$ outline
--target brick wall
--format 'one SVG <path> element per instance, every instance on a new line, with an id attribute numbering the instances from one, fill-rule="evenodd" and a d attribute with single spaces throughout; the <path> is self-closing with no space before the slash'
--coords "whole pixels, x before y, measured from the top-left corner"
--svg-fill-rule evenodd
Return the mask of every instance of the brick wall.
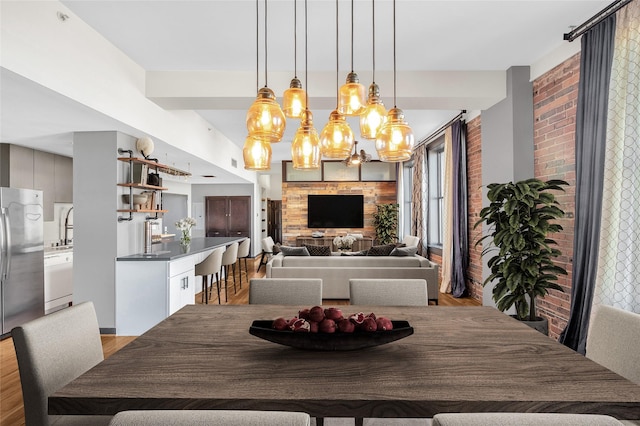
<path id="1" fill-rule="evenodd" d="M 481 235 L 481 227 L 472 229 L 479 218 L 479 214 L 482 207 L 482 170 L 481 117 L 478 116 L 467 123 L 466 149 L 467 153 L 468 204 L 468 219 L 469 265 L 467 269 L 467 288 L 470 296 L 477 300 L 482 301 L 482 294 L 483 289 L 482 284 L 482 261 L 481 257 L 482 245 L 476 247 L 475 243 Z"/>
<path id="2" fill-rule="evenodd" d="M 540 77 L 533 82 L 534 98 L 534 160 L 535 176 L 543 180 L 554 179 L 563 179 L 570 184 L 565 193 L 556 193 L 560 206 L 567 215 L 558 222 L 563 226 L 564 230 L 551 236 L 558 242 L 557 248 L 563 253 L 556 263 L 568 271 L 569 276 L 560 276 L 558 282 L 565 292 L 551 290 L 549 295 L 539 301 L 538 313 L 549 319 L 549 336 L 556 339 L 567 323 L 570 307 L 571 276 L 573 249 L 575 202 L 575 123 L 580 61 L 580 54 L 577 54 Z"/>
<path id="3" fill-rule="evenodd" d="M 319 182 L 291 183 L 282 182 L 282 216 L 283 227 L 282 236 L 284 245 L 295 245 L 296 237 L 302 235 L 309 236 L 315 229 L 307 228 L 307 194 L 362 194 L 364 199 L 364 228 L 356 229 L 331 229 L 325 230 L 326 236 L 343 235 L 349 232 L 361 233 L 366 236 L 375 237 L 375 232 L 372 216 L 376 209 L 376 204 L 397 203 L 396 188 L 396 182 Z"/>

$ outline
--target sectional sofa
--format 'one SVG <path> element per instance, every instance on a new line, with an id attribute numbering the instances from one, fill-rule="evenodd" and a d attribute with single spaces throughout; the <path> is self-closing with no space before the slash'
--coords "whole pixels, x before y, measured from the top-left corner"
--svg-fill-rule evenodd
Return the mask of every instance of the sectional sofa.
<path id="1" fill-rule="evenodd" d="M 330 256 L 284 256 L 281 252 L 270 260 L 266 266 L 266 278 L 321 278 L 323 282 L 323 299 L 349 299 L 349 278 L 375 278 L 379 279 L 390 278 L 419 278 L 427 280 L 428 296 L 430 301 L 438 302 L 438 265 L 419 255 L 407 256 L 343 256 L 338 253 L 334 253 Z"/>

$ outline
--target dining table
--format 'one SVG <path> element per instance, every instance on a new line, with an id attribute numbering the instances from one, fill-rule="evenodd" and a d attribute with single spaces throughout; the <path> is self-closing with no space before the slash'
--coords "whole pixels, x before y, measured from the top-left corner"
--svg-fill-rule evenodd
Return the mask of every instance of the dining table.
<path id="1" fill-rule="evenodd" d="M 299 349 L 265 340 L 248 333 L 253 321 L 295 317 L 304 306 L 265 305 L 187 305 L 140 336 L 114 354 L 48 397 L 49 414 L 112 414 L 129 409 L 203 409 L 303 411 L 314 417 L 391 418 L 429 418 L 441 412 L 531 412 L 608 414 L 620 419 L 640 419 L 640 386 L 628 380 L 492 307 L 440 307 L 338 306 L 345 316 L 361 312 L 408 322 L 414 333 L 397 341 L 363 349 L 323 351 Z"/>

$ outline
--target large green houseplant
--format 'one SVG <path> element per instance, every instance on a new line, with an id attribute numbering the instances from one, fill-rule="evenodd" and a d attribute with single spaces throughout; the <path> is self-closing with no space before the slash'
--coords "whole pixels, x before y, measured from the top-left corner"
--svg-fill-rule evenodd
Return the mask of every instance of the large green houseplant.
<path id="1" fill-rule="evenodd" d="M 373 213 L 374 225 L 376 233 L 376 237 L 377 243 L 381 245 L 395 243 L 397 240 L 398 214 L 399 206 L 398 204 L 379 204 L 375 206 L 377 211 Z"/>
<path id="2" fill-rule="evenodd" d="M 547 235 L 563 230 L 562 225 L 551 222 L 564 216 L 564 212 L 559 207 L 552 190 L 565 191 L 562 187 L 569 184 L 562 180 L 554 180 L 544 181 L 534 178 L 513 183 L 494 183 L 488 185 L 488 197 L 490 205 L 482 209 L 475 227 L 484 223 L 488 225 L 489 232 L 477 241 L 476 246 L 486 240 L 493 243 L 483 248 L 482 255 L 493 254 L 488 263 L 491 273 L 483 283 L 483 287 L 494 280 L 493 297 L 497 308 L 503 312 L 515 305 L 515 318 L 525 321 L 536 321 L 536 297 L 543 297 L 548 294 L 549 289 L 564 291 L 556 282 L 558 274 L 567 274 L 566 270 L 554 264 L 553 259 L 561 255 L 561 251 L 551 246 L 558 244 Z"/>

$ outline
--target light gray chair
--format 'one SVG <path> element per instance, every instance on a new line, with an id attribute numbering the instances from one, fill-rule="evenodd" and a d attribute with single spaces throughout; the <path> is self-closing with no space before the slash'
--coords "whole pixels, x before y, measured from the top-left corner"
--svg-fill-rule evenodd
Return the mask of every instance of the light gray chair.
<path id="1" fill-rule="evenodd" d="M 271 236 L 263 238 L 261 242 L 262 246 L 262 253 L 259 265 L 257 271 L 258 273 L 262 265 L 265 265 L 273 254 L 275 244 Z"/>
<path id="2" fill-rule="evenodd" d="M 624 424 L 610 416 L 601 415 L 581 414 L 536 413 L 439 413 L 433 417 L 432 426 L 546 426 L 620 426 Z"/>
<path id="3" fill-rule="evenodd" d="M 322 304 L 322 279 L 317 279 L 307 278 L 303 279 L 293 278 L 255 278 L 250 280 L 249 297 L 249 304 L 271 304 L 294 305 L 304 305 L 313 306 Z"/>
<path id="4" fill-rule="evenodd" d="M 222 258 L 225 248 L 223 247 L 218 247 L 201 262 L 195 265 L 195 276 L 202 276 L 202 298 L 207 305 L 210 298 L 209 277 L 211 277 L 211 289 L 213 286 L 213 277 L 215 274 L 218 300 L 220 305 L 220 279 L 219 275 L 222 265 Z"/>
<path id="5" fill-rule="evenodd" d="M 395 306 L 428 306 L 427 284 L 425 279 L 349 279 L 350 299 L 350 303 L 354 305 Z"/>
<path id="6" fill-rule="evenodd" d="M 237 260 L 238 246 L 239 246 L 237 242 L 235 242 L 227 246 L 224 252 L 222 257 L 221 268 L 221 273 L 224 267 L 225 289 L 225 297 L 228 301 L 228 295 L 227 291 L 228 283 L 229 270 L 231 266 L 234 288 L 234 294 L 238 293 L 236 289 L 235 272 L 235 265 Z"/>
<path id="7" fill-rule="evenodd" d="M 140 411 L 123 411 L 114 416 L 109 426 L 174 426 L 181 425 L 234 426 L 310 426 L 310 417 L 307 413 L 295 412 L 264 411 L 220 410 L 142 410 Z"/>
<path id="8" fill-rule="evenodd" d="M 403 240 L 402 243 L 406 245 L 408 247 L 418 247 L 419 241 L 419 237 L 416 236 L 406 235 Z"/>
<path id="9" fill-rule="evenodd" d="M 633 382 L 640 384 L 640 315 L 617 308 L 605 305 L 595 305 L 593 309 L 586 345 L 586 357 L 609 369 Z"/>
<path id="10" fill-rule="evenodd" d="M 249 257 L 251 240 L 248 238 L 239 243 L 237 257 L 238 267 L 238 271 L 240 282 L 240 288 L 242 288 L 242 259 L 244 259 L 245 267 L 245 273 L 248 281 L 248 275 L 247 258 Z"/>
<path id="11" fill-rule="evenodd" d="M 11 333 L 16 352 L 22 389 L 26 426 L 32 426 L 72 424 L 77 425 L 107 425 L 112 416 L 49 416 L 47 397 L 100 362 L 104 359 L 98 324 L 93 303 L 85 302 L 34 320 L 12 329 Z"/>

